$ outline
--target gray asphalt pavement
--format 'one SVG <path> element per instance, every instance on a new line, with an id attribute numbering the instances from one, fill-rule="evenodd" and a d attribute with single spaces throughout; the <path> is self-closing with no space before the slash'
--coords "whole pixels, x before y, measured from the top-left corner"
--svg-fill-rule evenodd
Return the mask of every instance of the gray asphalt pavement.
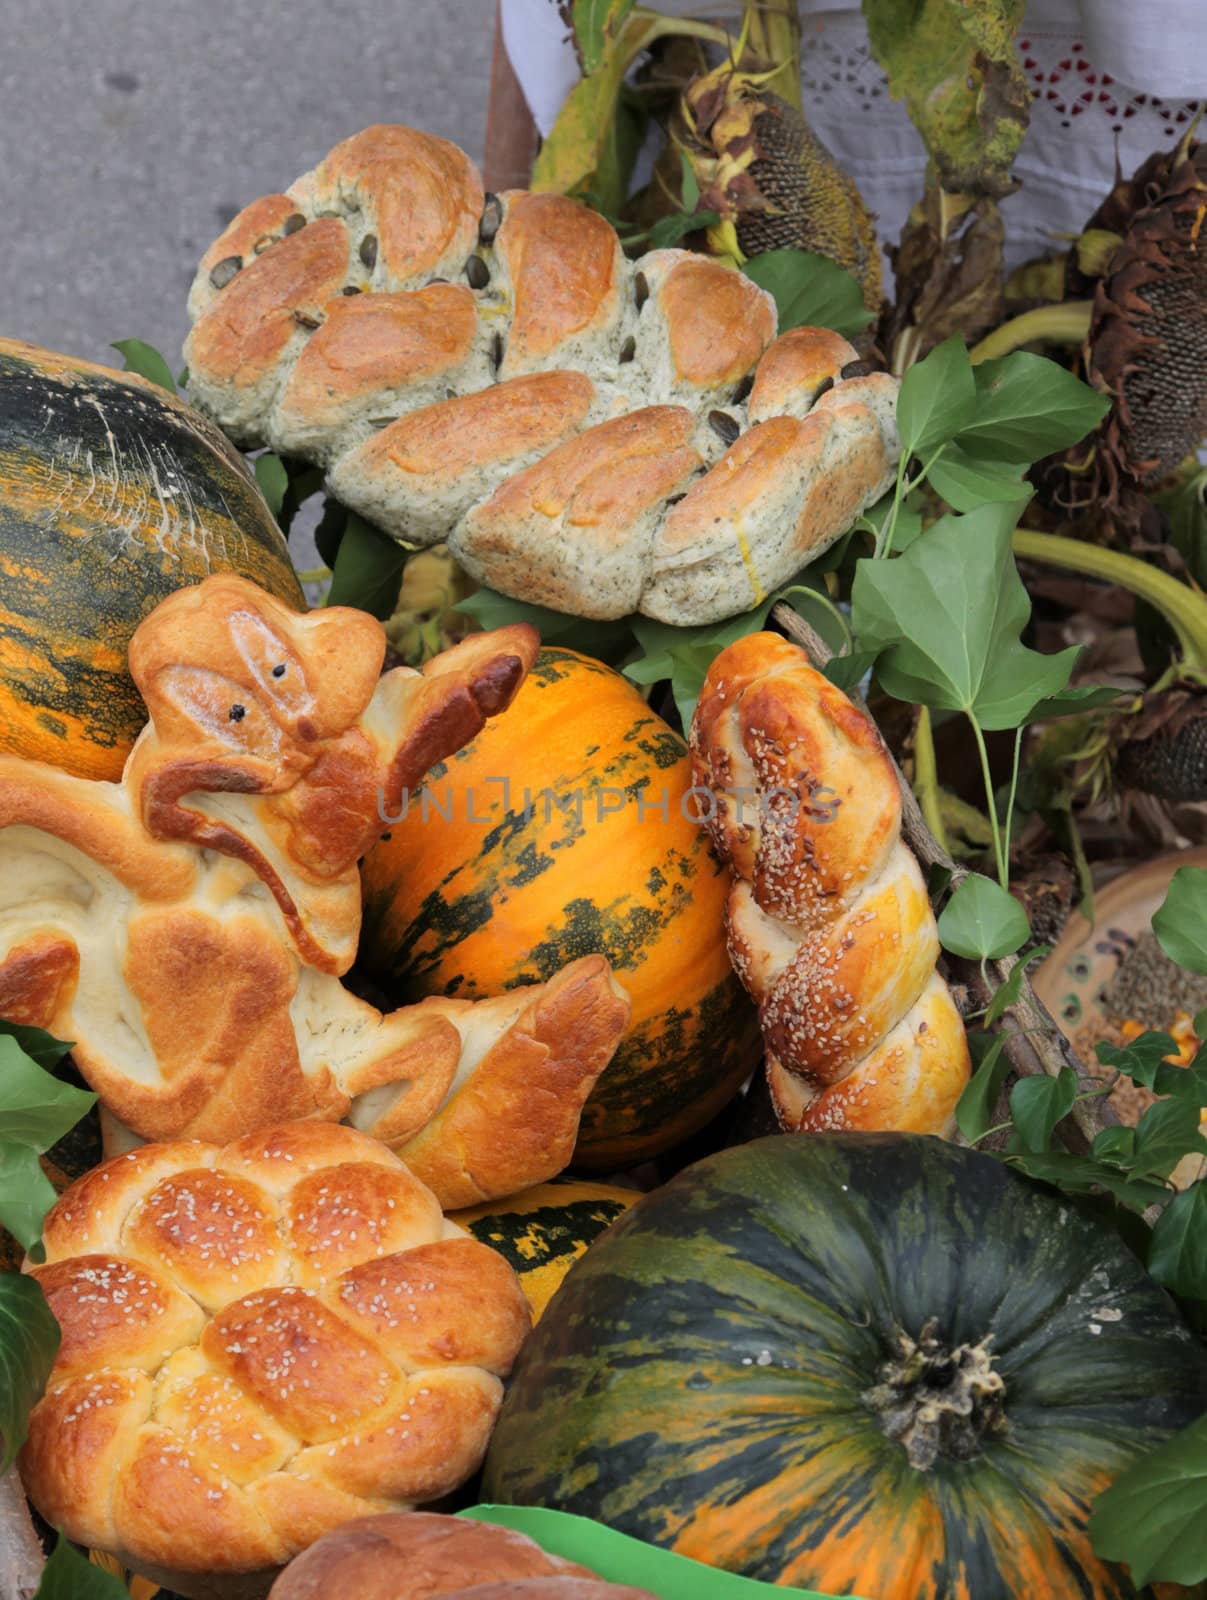
<path id="1" fill-rule="evenodd" d="M 227 220 L 249 200 L 282 187 L 309 168 L 337 141 L 376 121 L 401 121 L 456 140 L 478 160 L 482 155 L 494 14 L 494 0 L 175 0 L 0 0 L 0 333 L 120 367 L 109 342 L 134 336 L 158 346 L 176 369 L 187 326 L 184 304 L 197 259 Z"/>

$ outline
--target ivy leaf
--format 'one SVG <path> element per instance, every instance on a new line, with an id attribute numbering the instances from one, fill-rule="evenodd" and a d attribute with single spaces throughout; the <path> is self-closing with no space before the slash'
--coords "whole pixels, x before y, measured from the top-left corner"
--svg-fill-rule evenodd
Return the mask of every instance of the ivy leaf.
<path id="1" fill-rule="evenodd" d="M 1100 1064 L 1114 1068 L 1143 1088 L 1153 1089 L 1157 1073 L 1165 1057 L 1177 1053 L 1177 1045 L 1169 1034 L 1157 1032 L 1145 1032 L 1122 1047 L 1103 1042 L 1096 1045 L 1096 1055 Z"/>
<path id="2" fill-rule="evenodd" d="M 1014 564 L 1010 538 L 1018 515 L 1017 503 L 986 504 L 968 515 L 945 515 L 899 559 L 858 563 L 852 590 L 852 628 L 861 647 L 882 650 L 877 669 L 880 685 L 895 698 L 939 710 L 966 711 L 986 729 L 1013 728 L 1026 721 L 1037 704 L 1065 689 L 1079 653 L 1077 646 L 1048 657 L 1023 646 L 1020 635 L 1030 616 L 1030 601 Z"/>
<path id="3" fill-rule="evenodd" d="M 279 456 L 266 452 L 256 457 L 253 463 L 254 474 L 261 492 L 274 518 L 279 522 L 286 493 L 289 487 L 289 478 L 284 464 Z"/>
<path id="4" fill-rule="evenodd" d="M 1071 1068 L 1065 1067 L 1056 1078 L 1045 1075 L 1024 1077 L 1012 1089 L 1009 1102 L 1012 1120 L 1019 1137 L 1028 1151 L 1038 1153 L 1047 1152 L 1055 1125 L 1072 1109 L 1077 1093 L 1077 1077 Z"/>
<path id="5" fill-rule="evenodd" d="M 521 601 L 486 588 L 479 588 L 456 604 L 452 609 L 473 616 L 486 630 L 517 622 L 526 622 L 536 627 L 543 645 L 557 645 L 572 649 L 612 664 L 618 663 L 633 647 L 632 619 L 626 618 L 610 621 L 586 619 Z"/>
<path id="6" fill-rule="evenodd" d="M 1136 1140 L 1132 1172 L 1135 1177 L 1167 1178 L 1184 1155 L 1191 1154 L 1207 1155 L 1207 1144 L 1200 1134 L 1200 1106 L 1184 1098 L 1166 1098 L 1158 1101 L 1147 1110 L 1136 1128 Z"/>
<path id="7" fill-rule="evenodd" d="M 346 508 L 333 499 L 326 498 L 322 514 L 314 534 L 314 542 L 319 555 L 327 568 L 333 570 L 348 520 L 349 514 Z"/>
<path id="8" fill-rule="evenodd" d="M 3 1440 L 3 1457 L 0 1472 L 6 1472 L 27 1437 L 29 1412 L 42 1394 L 60 1344 L 60 1329 L 36 1280 L 18 1272 L 0 1272 L 0 1434 Z"/>
<path id="9" fill-rule="evenodd" d="M 948 444 L 941 455 L 930 467 L 926 481 L 957 512 L 969 512 L 986 501 L 1024 501 L 1030 497 L 1030 487 L 1021 479 L 1022 467 L 1018 464 L 997 465 L 977 461 L 954 444 Z"/>
<path id="10" fill-rule="evenodd" d="M 1039 1152 L 1015 1152 L 1009 1158 L 1010 1164 L 1031 1177 L 1051 1184 L 1069 1195 L 1088 1195 L 1103 1188 L 1130 1211 L 1141 1213 L 1150 1205 L 1164 1203 L 1170 1193 L 1165 1185 L 1146 1181 L 1132 1181 L 1127 1174 L 1103 1162 L 1058 1150 Z"/>
<path id="11" fill-rule="evenodd" d="M 37 1151 L 32 1147 L 5 1141 L 0 1144 L 0 1223 L 26 1251 L 31 1251 L 40 1239 L 46 1214 L 58 1197 L 40 1164 Z"/>
<path id="12" fill-rule="evenodd" d="M 763 627 L 769 611 L 781 596 L 777 593 L 769 596 L 754 610 L 722 622 L 684 628 L 640 616 L 631 618 L 632 630 L 643 653 L 641 657 L 623 667 L 624 674 L 636 683 L 647 684 L 669 679 L 684 731 L 688 729 L 707 672 L 717 654 L 730 643 Z"/>
<path id="13" fill-rule="evenodd" d="M 0 1036 L 6 1036 L 14 1039 L 24 1053 L 48 1071 L 52 1071 L 74 1046 L 74 1041 L 61 1041 L 42 1029 L 0 1019 Z"/>
<path id="14" fill-rule="evenodd" d="M 970 959 L 1000 958 L 1013 953 L 1025 942 L 1030 932 L 1027 916 L 1020 903 L 997 883 L 981 874 L 970 874 L 954 891 L 938 919 L 938 933 L 943 949 Z"/>
<path id="15" fill-rule="evenodd" d="M 0 1036 L 0 1138 L 4 1143 L 24 1145 L 39 1151 L 47 1149 L 71 1129 L 95 1103 L 97 1096 L 54 1078 L 26 1054 L 12 1036 Z"/>
<path id="16" fill-rule="evenodd" d="M 1207 1416 L 1203 1416 L 1125 1470 L 1096 1501 L 1087 1527 L 1095 1553 L 1104 1559 L 1125 1564 L 1138 1591 L 1155 1581 L 1192 1585 L 1207 1577 Z"/>
<path id="17" fill-rule="evenodd" d="M 411 551 L 354 513 L 349 513 L 332 570 L 333 577 L 326 601 L 327 606 L 351 606 L 367 612 L 381 621 L 389 620 L 397 601 L 402 581 L 402 572 Z"/>
<path id="18" fill-rule="evenodd" d="M 845 693 L 849 693 L 860 685 L 875 662 L 878 652 L 874 650 L 857 650 L 840 656 L 834 656 L 822 669 L 823 674 L 828 680 Z"/>
<path id="19" fill-rule="evenodd" d="M 60 1531 L 55 1548 L 43 1571 L 40 1584 L 32 1600 L 129 1600 L 129 1591 L 120 1579 L 78 1552 Z"/>
<path id="20" fill-rule="evenodd" d="M 113 342 L 111 346 L 124 357 L 124 371 L 129 371 L 164 388 L 172 395 L 176 394 L 176 385 L 167 362 L 159 351 L 144 341 L 137 339 L 127 339 Z"/>
<path id="21" fill-rule="evenodd" d="M 994 993 L 985 1016 L 985 1026 L 990 1026 L 1000 1018 L 1009 1006 L 1017 1003 L 1021 995 L 1022 983 L 1028 966 L 1040 960 L 1050 953 L 1051 947 L 1046 944 L 1036 947 L 1016 963 L 1005 980 Z"/>
<path id="22" fill-rule="evenodd" d="M 1176 1295 L 1188 1299 L 1207 1300 L 1207 1184 L 1198 1181 L 1176 1195 L 1159 1217 L 1151 1235 L 1147 1267 L 1153 1277 Z"/>
<path id="23" fill-rule="evenodd" d="M 679 211 L 658 219 L 648 231 L 647 236 L 649 249 L 659 249 L 675 247 L 687 235 L 714 226 L 721 220 L 719 213 L 709 210 L 697 211 Z"/>
<path id="24" fill-rule="evenodd" d="M 1031 463 L 1074 444 L 1093 428 L 1108 411 L 1110 401 L 1050 359 L 1019 351 L 999 360 L 981 362 L 973 371 L 977 400 L 971 419 L 954 436 L 965 455 L 981 461 Z"/>
<path id="25" fill-rule="evenodd" d="M 1068 688 L 1039 702 L 1031 712 L 1028 720 L 1033 723 L 1052 720 L 1081 713 L 1117 702 L 1125 692 L 1110 686 L 1098 685 L 1085 685 Z"/>
<path id="26" fill-rule="evenodd" d="M 764 252 L 745 261 L 742 271 L 775 299 L 778 312 L 778 333 L 783 333 L 800 326 L 815 326 L 829 329 L 847 338 L 856 337 L 874 318 L 864 305 L 861 286 L 856 279 L 827 257 L 791 247 Z"/>
<path id="27" fill-rule="evenodd" d="M 1005 1035 L 981 1032 L 968 1034 L 968 1042 L 977 1065 L 957 1105 L 956 1120 L 961 1133 L 969 1143 L 974 1143 L 984 1136 L 992 1125 L 991 1117 L 1011 1067 L 1010 1059 L 1004 1055 Z"/>
<path id="28" fill-rule="evenodd" d="M 1095 1160 L 1129 1171 L 1135 1155 L 1136 1131 L 1134 1127 L 1117 1125 L 1104 1128 L 1096 1135 L 1091 1148 L 1091 1154 Z"/>
<path id="29" fill-rule="evenodd" d="M 924 457 L 953 437 L 965 423 L 975 404 L 976 394 L 972 368 L 964 340 L 959 334 L 954 334 L 933 349 L 927 357 L 910 368 L 902 381 L 897 406 L 897 420 L 904 452 Z"/>
<path id="30" fill-rule="evenodd" d="M 1165 954 L 1179 965 L 1197 974 L 1207 975 L 1207 869 L 1187 866 L 1178 869 L 1172 880 L 1164 902 L 1152 918 L 1152 927 Z"/>

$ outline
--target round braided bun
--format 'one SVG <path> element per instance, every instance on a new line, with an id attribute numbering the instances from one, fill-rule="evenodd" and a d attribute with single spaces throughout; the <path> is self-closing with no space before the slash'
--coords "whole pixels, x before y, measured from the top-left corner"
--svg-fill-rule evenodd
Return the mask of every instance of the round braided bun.
<path id="1" fill-rule="evenodd" d="M 45 1224 L 46 1263 L 30 1268 L 62 1329 L 61 1346 L 18 1464 L 30 1497 L 49 1524 L 186 1596 L 222 1600 L 264 1595 L 281 1566 L 332 1528 L 372 1512 L 399 1510 L 446 1495 L 470 1477 L 481 1462 L 502 1397 L 502 1383 L 532 1323 L 518 1280 L 503 1258 L 445 1219 L 434 1196 L 385 1146 L 345 1126 L 300 1121 L 220 1147 L 192 1141 L 145 1146 L 86 1173 L 51 1209 Z"/>
<path id="2" fill-rule="evenodd" d="M 432 1513 L 410 1513 L 358 1519 L 323 1537 L 290 1565 L 273 1586 L 269 1600 L 333 1600 L 333 1596 L 359 1600 L 654 1600 L 646 1591 L 601 1581 L 586 1568 L 545 1553 L 531 1538 L 504 1526 Z"/>
<path id="3" fill-rule="evenodd" d="M 772 1098 L 783 1127 L 798 1131 L 845 1129 L 946 1133 L 970 1071 L 965 1029 L 946 985 L 934 970 L 939 951 L 936 925 L 918 863 L 901 839 L 901 795 L 894 767 L 872 720 L 809 663 L 804 651 L 777 635 L 759 632 L 722 650 L 708 672 L 691 729 L 694 782 L 711 795 L 707 824 L 716 850 L 736 871 L 727 911 L 728 948 L 737 973 L 759 1005 Z"/>
<path id="4" fill-rule="evenodd" d="M 185 348 L 191 399 L 244 447 L 266 446 L 322 464 L 337 498 L 400 540 L 422 546 L 444 541 L 474 579 L 515 597 L 595 619 L 641 613 L 680 625 L 708 622 L 747 610 L 825 550 L 890 483 L 900 451 L 895 419 L 897 380 L 868 370 L 842 337 L 802 327 L 775 339 L 775 302 L 748 278 L 717 261 L 677 249 L 657 249 L 630 263 L 608 221 L 565 196 L 517 191 L 484 196 L 476 166 L 452 143 L 404 127 L 379 124 L 343 142 L 286 193 L 253 201 L 204 254 L 188 300 L 193 326 Z"/>

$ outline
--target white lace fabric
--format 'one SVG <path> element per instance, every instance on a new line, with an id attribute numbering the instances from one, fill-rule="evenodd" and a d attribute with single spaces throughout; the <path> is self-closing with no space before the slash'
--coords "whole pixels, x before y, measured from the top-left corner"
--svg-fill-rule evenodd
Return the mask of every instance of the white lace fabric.
<path id="1" fill-rule="evenodd" d="M 1109 190 L 1118 168 L 1128 174 L 1157 149 L 1173 147 L 1207 103 L 1207 0 L 1044 0 L 1029 7 L 1017 40 L 1033 95 L 1030 126 L 1014 167 L 1021 188 L 1003 202 L 1008 266 L 1063 246 L 1061 236 L 1078 232 Z M 895 241 L 923 187 L 927 158 L 902 102 L 892 100 L 885 75 L 872 56 L 858 0 L 831 0 L 824 6 L 802 0 L 802 87 L 806 114 L 814 130 L 856 181 L 885 241 Z M 574 51 L 553 0 L 501 0 L 503 39 L 540 130 L 547 134 L 577 73 Z M 657 0 L 655 10 L 736 21 L 734 0 Z"/>

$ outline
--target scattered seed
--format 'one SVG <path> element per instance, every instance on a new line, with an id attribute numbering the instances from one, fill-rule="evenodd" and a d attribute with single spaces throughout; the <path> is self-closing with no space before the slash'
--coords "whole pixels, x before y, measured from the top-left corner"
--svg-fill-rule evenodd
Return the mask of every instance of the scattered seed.
<path id="1" fill-rule="evenodd" d="M 378 246 L 378 240 L 376 235 L 370 233 L 365 235 L 359 246 L 359 257 L 363 265 L 370 270 L 375 266 L 377 260 Z"/>
<path id="2" fill-rule="evenodd" d="M 308 329 L 317 329 L 321 324 L 321 319 L 304 312 L 295 309 L 292 314 L 295 322 L 299 325 Z"/>
<path id="3" fill-rule="evenodd" d="M 686 492 L 681 492 L 668 497 L 665 502 L 667 507 L 672 507 L 681 501 L 686 498 Z"/>
<path id="4" fill-rule="evenodd" d="M 356 296 L 362 292 L 359 286 L 352 285 L 348 285 L 341 290 L 341 294 L 346 297 Z"/>
<path id="5" fill-rule="evenodd" d="M 491 359 L 493 367 L 497 372 L 503 363 L 505 346 L 502 334 L 496 330 L 492 336 L 491 349 Z"/>
<path id="6" fill-rule="evenodd" d="M 871 373 L 875 370 L 871 363 L 859 359 L 844 366 L 840 372 L 840 377 L 845 380 L 865 376 Z"/>
<path id="7" fill-rule="evenodd" d="M 731 403 L 736 405 L 744 402 L 749 396 L 752 390 L 755 376 L 751 373 L 741 380 L 737 386 L 731 398 Z"/>
<path id="8" fill-rule="evenodd" d="M 640 310 L 649 296 L 649 288 L 648 281 L 643 272 L 637 272 L 634 278 L 634 291 L 636 307 Z"/>
<path id="9" fill-rule="evenodd" d="M 289 236 L 301 230 L 306 224 L 307 218 L 300 212 L 294 212 L 285 219 L 282 230 L 284 236 Z"/>
<path id="10" fill-rule="evenodd" d="M 243 264 L 242 258 L 237 255 L 232 255 L 218 262 L 210 273 L 210 282 L 215 289 L 220 290 L 229 284 L 242 268 Z"/>
<path id="11" fill-rule="evenodd" d="M 630 362 L 634 359 L 636 346 L 635 337 L 629 336 L 622 345 L 619 354 L 619 362 L 622 364 Z"/>
<path id="12" fill-rule="evenodd" d="M 440 284 L 448 284 L 450 280 L 443 277 L 435 277 L 431 279 L 430 278 L 428 286 Z"/>
<path id="13" fill-rule="evenodd" d="M 264 235 L 255 242 L 253 249 L 256 256 L 260 255 L 277 241 L 270 235 Z"/>
<path id="14" fill-rule="evenodd" d="M 725 412 L 718 410 L 711 410 L 708 415 L 708 422 L 710 426 L 726 445 L 732 445 L 738 438 L 741 431 L 739 423 Z"/>
<path id="15" fill-rule="evenodd" d="M 370 425 L 376 428 L 382 428 L 387 426 L 398 419 L 394 416 L 386 416 L 382 417 L 369 418 Z"/>
<path id="16" fill-rule="evenodd" d="M 490 270 L 480 256 L 472 255 L 466 261 L 464 271 L 470 287 L 476 290 L 486 289 L 490 282 Z"/>
<path id="17" fill-rule="evenodd" d="M 813 403 L 815 403 L 824 395 L 834 388 L 834 381 L 833 377 L 828 377 L 822 383 L 815 392 L 813 396 Z"/>
<path id="18" fill-rule="evenodd" d="M 484 246 L 492 243 L 502 222 L 502 205 L 497 195 L 488 192 L 485 196 L 485 204 L 479 227 L 479 240 Z"/>

